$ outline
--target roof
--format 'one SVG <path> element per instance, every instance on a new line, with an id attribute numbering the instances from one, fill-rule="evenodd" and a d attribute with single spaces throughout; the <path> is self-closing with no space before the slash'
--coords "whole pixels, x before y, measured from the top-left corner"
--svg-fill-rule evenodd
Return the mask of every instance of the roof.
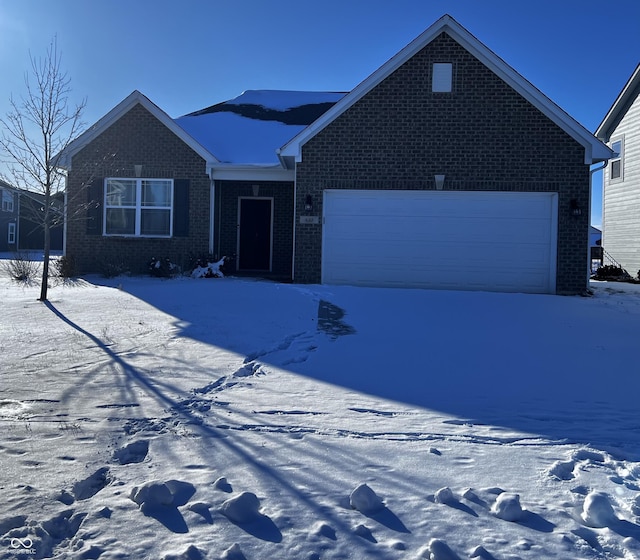
<path id="1" fill-rule="evenodd" d="M 259 90 L 248 90 L 235 98 L 177 118 L 175 122 L 222 163 L 240 165 L 279 165 L 277 153 L 278 148 L 302 131 L 347 94 L 343 92 L 326 92 Z"/>
<path id="2" fill-rule="evenodd" d="M 607 142 L 615 129 L 640 93 L 640 63 L 636 68 L 616 99 L 596 131 L 596 136 L 601 140 Z"/>
<path id="3" fill-rule="evenodd" d="M 478 59 L 582 146 L 585 150 L 585 163 L 590 164 L 609 159 L 612 155 L 611 150 L 580 124 L 494 53 L 449 15 L 444 15 L 413 41 L 362 82 L 358 86 L 312 124 L 283 146 L 279 153 L 284 165 L 292 167 L 294 161 L 301 161 L 302 146 L 327 126 L 386 78 L 443 32 L 447 34 Z"/>
<path id="4" fill-rule="evenodd" d="M 88 129 L 69 144 L 64 150 L 57 154 L 58 166 L 64 169 L 70 169 L 72 157 L 138 104 L 142 106 L 152 114 L 161 122 L 188 145 L 206 161 L 208 167 L 218 161 L 215 156 L 209 152 L 183 129 L 174 122 L 168 115 L 136 89 L 126 98 Z"/>

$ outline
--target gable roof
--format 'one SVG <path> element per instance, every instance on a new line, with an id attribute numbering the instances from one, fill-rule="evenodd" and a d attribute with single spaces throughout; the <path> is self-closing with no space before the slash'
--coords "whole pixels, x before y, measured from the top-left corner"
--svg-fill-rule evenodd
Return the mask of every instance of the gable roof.
<path id="1" fill-rule="evenodd" d="M 206 149 L 217 157 L 218 163 L 236 165 L 275 166 L 280 167 L 277 152 L 278 148 L 295 136 L 345 96 L 345 92 L 282 91 L 278 90 L 248 90 L 235 98 L 177 118 L 175 122 Z"/>
<path id="2" fill-rule="evenodd" d="M 70 169 L 72 157 L 138 104 L 142 106 L 147 110 L 171 131 L 203 158 L 209 167 L 218 162 L 217 158 L 192 137 L 162 110 L 136 89 L 126 98 L 88 129 L 74 140 L 56 156 L 58 166 L 64 169 Z"/>
<path id="3" fill-rule="evenodd" d="M 624 116 L 640 93 L 640 63 L 636 68 L 616 99 L 601 123 L 598 127 L 595 134 L 601 140 L 605 142 L 609 141 L 611 135 Z"/>
<path id="4" fill-rule="evenodd" d="M 612 151 L 579 123 L 546 96 L 487 47 L 449 15 L 444 15 L 419 36 L 362 82 L 357 87 L 312 124 L 283 146 L 279 151 L 279 156 L 285 166 L 293 167 L 293 161 L 301 161 L 302 153 L 302 146 L 353 105 L 386 78 L 441 34 L 445 32 L 522 96 L 581 145 L 585 148 L 585 163 L 589 164 L 608 159 L 612 156 Z"/>

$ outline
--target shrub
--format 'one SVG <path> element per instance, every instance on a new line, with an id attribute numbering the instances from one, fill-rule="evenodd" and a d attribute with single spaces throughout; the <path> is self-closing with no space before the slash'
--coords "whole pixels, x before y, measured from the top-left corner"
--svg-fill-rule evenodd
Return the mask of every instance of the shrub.
<path id="1" fill-rule="evenodd" d="M 179 274 L 180 270 L 179 266 L 171 262 L 170 258 L 163 258 L 161 259 L 153 257 L 148 264 L 148 268 L 151 275 L 157 277 L 163 277 L 165 278 L 172 277 Z"/>
<path id="2" fill-rule="evenodd" d="M 63 255 L 55 261 L 54 265 L 56 273 L 60 277 L 66 279 L 73 278 L 76 274 L 75 263 L 73 258 L 65 255 Z"/>
<path id="3" fill-rule="evenodd" d="M 127 267 L 122 261 L 115 259 L 101 259 L 99 263 L 99 271 L 101 275 L 105 278 L 112 278 L 129 272 Z"/>
<path id="4" fill-rule="evenodd" d="M 619 279 L 630 278 L 630 275 L 622 267 L 613 265 L 605 265 L 598 268 L 595 275 L 595 279 Z"/>
<path id="5" fill-rule="evenodd" d="M 28 252 L 18 252 L 14 254 L 13 258 L 5 263 L 4 267 L 6 272 L 13 280 L 21 282 L 28 282 L 34 280 L 38 274 L 39 270 L 38 262 L 32 260 Z"/>

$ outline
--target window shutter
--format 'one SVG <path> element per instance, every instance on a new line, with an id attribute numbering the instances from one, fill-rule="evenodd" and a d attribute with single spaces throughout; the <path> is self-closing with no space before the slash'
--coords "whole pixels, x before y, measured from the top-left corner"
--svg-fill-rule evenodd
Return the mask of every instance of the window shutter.
<path id="1" fill-rule="evenodd" d="M 176 179 L 174 182 L 173 236 L 178 237 L 185 237 L 189 235 L 189 195 L 190 181 L 187 179 Z"/>
<path id="2" fill-rule="evenodd" d="M 94 178 L 87 186 L 87 202 L 89 205 L 87 212 L 87 227 L 86 231 L 87 235 L 102 235 L 103 231 L 104 185 L 104 178 Z"/>

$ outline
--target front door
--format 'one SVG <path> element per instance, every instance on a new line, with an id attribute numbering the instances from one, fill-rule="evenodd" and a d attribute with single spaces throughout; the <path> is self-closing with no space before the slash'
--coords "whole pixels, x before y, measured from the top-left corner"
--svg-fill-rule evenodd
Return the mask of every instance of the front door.
<path id="1" fill-rule="evenodd" d="M 238 270 L 271 271 L 272 236 L 272 210 L 273 198 L 258 198 L 239 198 L 238 249 Z"/>

